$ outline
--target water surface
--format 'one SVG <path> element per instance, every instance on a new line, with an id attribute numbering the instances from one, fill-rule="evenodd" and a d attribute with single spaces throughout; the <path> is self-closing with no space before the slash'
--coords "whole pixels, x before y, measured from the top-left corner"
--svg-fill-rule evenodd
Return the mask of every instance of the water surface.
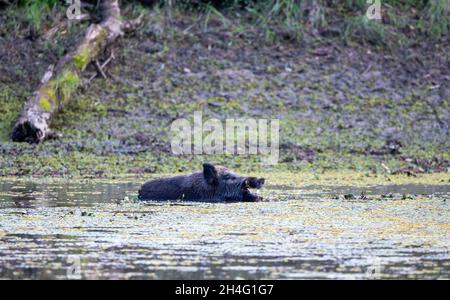
<path id="1" fill-rule="evenodd" d="M 135 199 L 139 184 L 128 182 L 39 180 L 0 180 L 0 278 L 63 279 L 67 278 L 108 279 L 130 278 L 163 279 L 281 279 L 316 278 L 350 279 L 359 278 L 405 278 L 450 279 L 450 234 L 449 185 L 397 185 L 362 187 L 338 187 L 316 185 L 297 187 L 278 185 L 269 186 L 262 191 L 265 201 L 257 203 L 140 202 Z"/>

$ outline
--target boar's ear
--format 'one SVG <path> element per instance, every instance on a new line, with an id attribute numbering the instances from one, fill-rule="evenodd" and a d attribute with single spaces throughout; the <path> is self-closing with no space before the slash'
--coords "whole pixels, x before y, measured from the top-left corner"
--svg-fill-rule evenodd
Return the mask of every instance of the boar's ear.
<path id="1" fill-rule="evenodd" d="M 216 168 L 215 169 L 214 165 L 208 163 L 204 163 L 203 166 L 203 174 L 205 179 L 208 184 L 213 185 L 217 185 L 218 183 L 218 176 Z"/>

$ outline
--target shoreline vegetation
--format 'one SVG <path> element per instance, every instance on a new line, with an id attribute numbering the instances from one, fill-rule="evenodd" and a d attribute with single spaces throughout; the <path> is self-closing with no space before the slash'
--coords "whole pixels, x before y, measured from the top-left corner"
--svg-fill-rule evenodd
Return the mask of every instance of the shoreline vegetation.
<path id="1" fill-rule="evenodd" d="M 402 174 L 394 175 L 385 174 L 373 175 L 364 172 L 350 171 L 326 171 L 321 173 L 307 172 L 298 172 L 271 170 L 273 171 L 251 173 L 252 175 L 259 176 L 265 176 L 270 190 L 270 186 L 280 186 L 300 188 L 315 186 L 320 186 L 322 189 L 328 187 L 365 187 L 410 185 L 425 186 L 441 186 L 450 184 L 450 178 L 448 173 L 437 173 L 421 174 L 414 176 L 410 176 Z M 39 184 L 90 183 L 88 182 L 105 183 L 118 182 L 116 183 L 135 182 L 139 185 L 151 179 L 173 176 L 173 173 L 135 174 L 126 173 L 102 177 L 92 176 L 88 177 L 71 175 L 54 177 L 48 176 L 2 176 L 3 182 L 33 182 Z M 189 174 L 196 170 L 189 172 L 184 172 L 176 174 Z"/>

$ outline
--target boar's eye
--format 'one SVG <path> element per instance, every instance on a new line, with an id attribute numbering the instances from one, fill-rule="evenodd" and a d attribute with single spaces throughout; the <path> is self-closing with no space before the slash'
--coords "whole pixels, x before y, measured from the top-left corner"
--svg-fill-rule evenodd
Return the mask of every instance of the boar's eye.
<path id="1" fill-rule="evenodd" d="M 222 177 L 226 180 L 231 180 L 229 179 L 234 180 L 237 178 L 235 176 L 228 174 L 226 174 Z"/>

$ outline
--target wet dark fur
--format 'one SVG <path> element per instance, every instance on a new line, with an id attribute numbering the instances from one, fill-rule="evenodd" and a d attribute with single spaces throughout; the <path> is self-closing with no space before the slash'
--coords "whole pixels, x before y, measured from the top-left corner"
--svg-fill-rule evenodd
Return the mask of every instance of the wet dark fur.
<path id="1" fill-rule="evenodd" d="M 202 172 L 197 172 L 190 175 L 183 175 L 167 178 L 151 180 L 144 183 L 139 191 L 139 199 L 144 200 L 174 200 L 207 201 L 216 202 L 223 201 L 257 201 L 263 198 L 250 192 L 248 188 L 261 188 L 265 182 L 264 178 L 246 177 L 240 176 L 230 171 L 226 168 L 222 166 L 214 166 L 205 162 Z"/>

